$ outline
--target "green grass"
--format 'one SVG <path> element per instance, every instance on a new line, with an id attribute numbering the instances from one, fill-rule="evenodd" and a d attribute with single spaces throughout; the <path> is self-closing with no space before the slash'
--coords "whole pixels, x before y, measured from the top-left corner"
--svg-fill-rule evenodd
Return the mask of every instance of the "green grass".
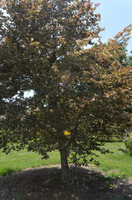
<path id="1" fill-rule="evenodd" d="M 60 157 L 59 152 L 56 151 L 49 153 L 50 158 L 46 160 L 45 159 L 41 160 L 42 156 L 37 154 L 38 153 L 32 152 L 27 152 L 27 150 L 26 149 L 18 152 L 14 151 L 13 151 L 7 155 L 4 152 L 3 154 L 1 149 L 0 152 L 0 176 L 2 176 L 10 174 L 10 173 L 19 171 L 23 169 L 33 167 L 37 167 L 45 165 L 59 164 L 60 162 Z"/>
<path id="2" fill-rule="evenodd" d="M 108 175 L 110 175 L 116 178 L 117 177 L 125 178 L 130 177 L 132 177 L 132 156 L 129 155 L 117 150 L 122 148 L 125 149 L 125 144 L 120 142 L 116 143 L 109 143 L 109 142 L 105 144 L 105 148 L 109 149 L 115 153 L 111 154 L 109 153 L 105 154 L 105 155 L 98 152 L 95 153 L 100 156 L 96 158 L 97 162 L 98 160 L 100 164 L 100 169 L 108 173 Z"/>
<path id="3" fill-rule="evenodd" d="M 14 151 L 7 155 L 3 153 L 2 154 L 2 150 L 0 150 L 0 176 L 8 175 L 9 174 L 13 172 L 19 171 L 26 168 L 42 166 L 45 165 L 60 164 L 60 155 L 58 151 L 56 151 L 49 153 L 50 158 L 46 160 L 41 160 L 42 156 L 37 154 L 38 153 L 31 152 L 27 152 L 27 150 L 26 149 L 18 152 Z M 125 149 L 125 144 L 123 143 L 112 143 L 108 142 L 105 144 L 105 148 L 107 148 L 114 152 L 113 154 L 101 154 L 97 152 L 96 153 L 100 156 L 96 158 L 100 163 L 100 169 L 106 172 L 107 172 L 108 177 L 109 175 L 114 178 L 119 177 L 123 178 L 132 177 L 132 156 L 126 154 L 120 151 L 118 151 L 118 149 L 123 148 Z"/>

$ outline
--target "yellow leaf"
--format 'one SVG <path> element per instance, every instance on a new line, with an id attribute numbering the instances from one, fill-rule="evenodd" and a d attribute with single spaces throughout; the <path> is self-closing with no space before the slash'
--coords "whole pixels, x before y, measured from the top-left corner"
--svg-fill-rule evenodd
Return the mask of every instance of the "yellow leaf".
<path id="1" fill-rule="evenodd" d="M 34 40 L 34 38 L 31 38 L 31 42 L 35 41 Z"/>
<path id="2" fill-rule="evenodd" d="M 70 132 L 66 131 L 64 131 L 64 135 L 68 136 L 69 134 L 70 136 Z"/>

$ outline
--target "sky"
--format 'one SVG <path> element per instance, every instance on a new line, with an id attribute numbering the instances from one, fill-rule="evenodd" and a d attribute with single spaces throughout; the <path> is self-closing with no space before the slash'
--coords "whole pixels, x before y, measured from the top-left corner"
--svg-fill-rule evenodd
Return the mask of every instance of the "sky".
<path id="1" fill-rule="evenodd" d="M 101 32 L 102 40 L 102 42 L 108 42 L 106 41 L 110 38 L 112 38 L 120 31 L 121 31 L 127 26 L 132 23 L 132 0 L 91 0 L 94 4 L 99 3 L 100 3 L 100 5 L 95 11 L 95 13 L 100 13 L 101 15 L 101 20 L 99 24 L 101 28 L 105 28 L 105 31 Z M 131 50 L 132 52 L 132 39 L 131 37 L 129 41 L 128 40 L 128 44 L 127 48 L 129 54 Z M 132 37 L 132 33 L 131 36 Z"/>

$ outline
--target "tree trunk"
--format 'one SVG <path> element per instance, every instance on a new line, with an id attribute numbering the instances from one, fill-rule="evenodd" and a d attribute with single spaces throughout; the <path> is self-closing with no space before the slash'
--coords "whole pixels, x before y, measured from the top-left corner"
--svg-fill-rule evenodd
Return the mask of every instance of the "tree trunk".
<path id="1" fill-rule="evenodd" d="M 68 170 L 68 164 L 67 157 L 67 153 L 65 149 L 66 148 L 64 148 L 60 150 L 61 162 L 61 181 L 64 182 L 67 180 Z"/>

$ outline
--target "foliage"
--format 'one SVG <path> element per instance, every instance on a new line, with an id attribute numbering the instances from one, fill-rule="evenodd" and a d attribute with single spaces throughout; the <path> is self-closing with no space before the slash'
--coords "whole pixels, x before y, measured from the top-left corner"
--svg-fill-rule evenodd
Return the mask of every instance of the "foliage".
<path id="1" fill-rule="evenodd" d="M 128 57 L 128 62 L 129 66 L 132 66 L 132 51 L 131 51 L 129 56 Z"/>
<path id="2" fill-rule="evenodd" d="M 128 149 L 128 152 L 131 156 L 132 154 L 132 138 L 128 138 L 130 139 L 126 140 L 125 144 L 127 149 Z"/>
<path id="3" fill-rule="evenodd" d="M 122 50 L 124 52 L 121 56 L 120 54 L 120 58 L 119 56 L 117 59 L 121 64 L 121 65 L 126 67 L 127 65 L 132 66 L 132 54 L 131 56 L 132 50 L 129 55 L 128 55 L 126 47 L 123 47 Z M 116 60 L 116 59 L 115 57 L 114 60 Z"/>
<path id="4" fill-rule="evenodd" d="M 122 137 L 122 133 L 116 130 L 117 125 L 121 129 L 129 129 L 131 122 L 131 115 L 127 111 L 131 105 L 131 67 L 122 67 L 118 61 L 111 61 L 113 57 L 120 57 L 123 53 L 122 48 L 126 45 L 130 35 L 132 25 L 130 25 L 116 35 L 114 39 L 110 39 L 104 47 L 100 40 L 99 34 L 103 29 L 99 28 L 100 14 L 94 13 L 98 4 L 94 5 L 89 1 L 78 1 L 56 0 L 52 1 L 44 0 L 26 0 L 22 1 L 8 0 L 9 1 L 2 0 L 3 5 L 9 15 L 4 16 L 2 9 L 0 12 L 0 33 L 1 37 L 0 50 L 0 96 L 1 108 L 6 105 L 6 119 L 1 122 L 2 131 L 0 137 L 0 148 L 3 148 L 3 152 L 9 153 L 11 149 L 18 150 L 22 149 L 27 146 L 28 151 L 35 151 L 42 155 L 44 159 L 48 158 L 48 152 L 58 149 L 61 155 L 62 175 L 62 179 L 66 179 L 68 167 L 67 158 L 70 152 L 74 152 L 71 159 L 74 164 L 77 164 L 79 159 L 83 159 L 83 164 L 86 164 L 86 155 L 94 155 L 93 150 L 97 150 L 103 153 L 109 152 L 109 150 L 102 148 L 102 142 L 100 138 L 108 138 L 112 136 Z M 24 91 L 34 90 L 34 95 L 29 98 L 24 98 Z M 85 49 L 85 45 L 92 45 L 91 48 Z M 94 39 L 98 40 L 99 46 L 97 46 Z M 64 135 L 65 130 L 71 135 Z M 79 88 L 83 86 L 85 90 Z"/>

